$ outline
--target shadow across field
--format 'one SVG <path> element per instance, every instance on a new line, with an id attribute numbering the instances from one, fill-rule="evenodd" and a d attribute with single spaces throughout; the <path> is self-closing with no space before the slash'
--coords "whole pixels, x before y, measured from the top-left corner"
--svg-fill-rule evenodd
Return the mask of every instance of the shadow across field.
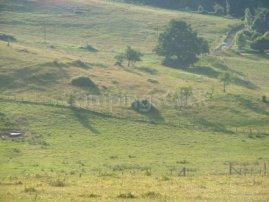
<path id="1" fill-rule="evenodd" d="M 134 109 L 136 112 L 146 117 L 147 117 L 147 119 L 151 122 L 149 123 L 157 124 L 164 123 L 165 121 L 165 120 L 159 111 L 155 106 L 152 106 L 150 112 L 142 112 Z"/>
<path id="2" fill-rule="evenodd" d="M 250 81 L 242 79 L 238 77 L 236 77 L 235 79 L 234 77 L 233 83 L 239 86 L 240 86 L 250 89 L 254 90 L 259 89 L 259 87 Z"/>
<path id="3" fill-rule="evenodd" d="M 193 66 L 195 67 L 185 68 L 176 68 L 176 69 L 198 75 L 205 76 L 209 78 L 213 78 L 218 79 L 218 78 L 221 73 L 221 71 L 218 71 L 211 67 L 207 66 Z M 229 71 L 233 73 L 234 73 L 235 77 L 234 76 L 233 82 L 234 84 L 239 86 L 254 90 L 257 89 L 259 89 L 259 87 L 250 81 L 242 78 L 245 76 L 241 73 L 228 68 L 224 70 L 227 71 Z"/>
<path id="4" fill-rule="evenodd" d="M 99 132 L 95 127 L 94 128 L 90 122 L 89 113 L 83 109 L 82 109 L 71 107 L 71 110 L 74 116 L 83 127 L 88 129 L 95 134 L 99 134 Z"/>
<path id="5" fill-rule="evenodd" d="M 232 133 L 232 131 L 228 130 L 224 125 L 216 122 L 212 122 L 208 120 L 205 118 L 200 117 L 196 118 L 192 117 L 192 123 L 196 125 L 200 128 L 204 128 L 214 130 L 212 131 L 227 133 Z"/>
<path id="6" fill-rule="evenodd" d="M 193 66 L 195 67 L 187 68 L 183 69 L 183 70 L 194 74 L 206 76 L 212 78 L 217 78 L 219 75 L 221 73 L 212 68 L 207 66 Z"/>
<path id="7" fill-rule="evenodd" d="M 255 103 L 251 100 L 241 96 L 237 96 L 237 100 L 246 108 L 258 114 L 269 116 L 269 110 L 266 110 L 266 108 L 262 108 L 261 106 L 262 102 L 260 105 L 257 103 Z"/>

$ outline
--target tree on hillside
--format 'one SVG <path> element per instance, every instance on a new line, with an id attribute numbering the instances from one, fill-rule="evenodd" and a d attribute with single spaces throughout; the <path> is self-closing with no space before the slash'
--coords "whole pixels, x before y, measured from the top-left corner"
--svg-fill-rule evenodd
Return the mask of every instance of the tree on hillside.
<path id="1" fill-rule="evenodd" d="M 245 11 L 245 15 L 244 20 L 245 27 L 247 30 L 251 30 L 252 29 L 253 21 L 253 17 L 249 8 L 248 7 Z"/>
<path id="2" fill-rule="evenodd" d="M 134 65 L 134 63 L 140 61 L 141 61 L 142 53 L 134 49 L 129 46 L 127 46 L 127 49 L 125 51 L 124 56 L 128 63 L 128 68 L 132 62 Z"/>
<path id="3" fill-rule="evenodd" d="M 165 57 L 164 64 L 169 65 L 173 65 L 178 64 L 187 67 L 194 63 L 198 61 L 198 56 L 204 53 L 209 53 L 209 48 L 208 43 L 202 38 L 197 36 L 197 33 L 193 31 L 191 27 L 186 22 L 179 20 L 172 20 L 164 33 L 160 34 L 158 44 L 155 50 L 158 55 Z"/>
<path id="4" fill-rule="evenodd" d="M 134 64 L 139 61 L 141 61 L 141 56 L 142 58 L 143 54 L 137 50 L 133 49 L 131 46 L 127 46 L 126 51 L 125 49 L 124 53 L 121 53 L 115 56 L 114 59 L 116 60 L 115 65 L 122 66 L 125 59 L 127 61 L 128 67 L 132 64 Z"/>
<path id="5" fill-rule="evenodd" d="M 191 95 L 193 95 L 193 92 L 191 87 L 182 87 L 180 90 L 180 97 L 182 100 L 183 98 L 185 102 L 185 106 L 189 105 L 188 104 L 188 100 Z"/>
<path id="6" fill-rule="evenodd" d="M 120 53 L 122 54 L 119 54 L 114 57 L 116 61 L 115 64 L 115 65 L 122 66 L 123 61 L 124 63 L 124 58 L 125 58 L 124 54 Z"/>
<path id="7" fill-rule="evenodd" d="M 223 85 L 223 90 L 225 94 L 226 91 L 226 86 L 230 84 L 232 81 L 232 77 L 231 73 L 227 72 L 223 72 L 225 73 L 220 74 L 219 79 L 220 81 Z"/>

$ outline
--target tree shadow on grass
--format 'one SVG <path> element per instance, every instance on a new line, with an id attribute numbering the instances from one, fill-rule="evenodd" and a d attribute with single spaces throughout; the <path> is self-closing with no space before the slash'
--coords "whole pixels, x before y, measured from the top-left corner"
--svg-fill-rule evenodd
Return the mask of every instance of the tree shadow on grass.
<path id="1" fill-rule="evenodd" d="M 192 118 L 192 122 L 196 125 L 197 125 L 202 128 L 208 128 L 213 130 L 213 131 L 226 133 L 230 133 L 233 131 L 228 130 L 224 125 L 216 122 L 212 122 L 204 118 L 200 118 L 202 117 L 198 118 Z"/>
<path id="2" fill-rule="evenodd" d="M 147 117 L 150 122 L 155 124 L 164 123 L 165 119 L 162 116 L 158 109 L 154 106 L 152 106 L 150 111 L 148 112 L 142 112 L 138 110 L 134 109 L 136 112 L 146 117 Z"/>
<path id="3" fill-rule="evenodd" d="M 79 108 L 72 107 L 71 109 L 73 114 L 80 124 L 84 127 L 88 129 L 95 134 L 100 134 L 100 133 L 95 127 L 94 128 L 90 122 L 89 117 L 89 113 L 82 109 L 77 109 Z"/>
<path id="4" fill-rule="evenodd" d="M 254 60 L 258 60 L 262 58 L 263 59 L 269 59 L 269 53 L 268 51 L 263 54 L 258 52 L 258 51 L 253 50 L 249 49 L 251 50 L 245 50 L 240 52 L 239 54 L 244 57 L 250 59 Z"/>
<path id="5" fill-rule="evenodd" d="M 180 68 L 180 70 L 184 71 L 198 75 L 206 76 L 210 78 L 214 78 L 217 79 L 220 74 L 220 72 L 215 70 L 216 69 L 206 66 L 194 66 L 196 67 L 186 68 Z M 259 89 L 259 87 L 250 81 L 248 80 L 243 79 L 244 75 L 242 73 L 228 69 L 226 71 L 230 70 L 232 72 L 235 74 L 236 74 L 236 76 L 233 80 L 233 83 L 236 85 L 244 87 L 250 89 L 254 90 Z"/>
<path id="6" fill-rule="evenodd" d="M 254 90 L 259 89 L 259 87 L 253 83 L 247 80 L 245 80 L 241 78 L 238 77 L 234 79 L 233 82 L 235 84 L 239 86 L 240 86 L 250 89 Z"/>
<path id="7" fill-rule="evenodd" d="M 184 70 L 186 71 L 194 74 L 206 76 L 212 78 L 216 78 L 218 77 L 220 73 L 214 69 L 210 67 L 204 66 L 195 66 L 195 67 L 183 69 Z"/>
<path id="8" fill-rule="evenodd" d="M 240 103 L 246 108 L 258 114 L 269 116 L 269 110 L 266 110 L 266 108 L 262 108 L 261 106 L 256 103 L 255 103 L 252 101 L 241 96 L 238 96 L 237 98 Z"/>

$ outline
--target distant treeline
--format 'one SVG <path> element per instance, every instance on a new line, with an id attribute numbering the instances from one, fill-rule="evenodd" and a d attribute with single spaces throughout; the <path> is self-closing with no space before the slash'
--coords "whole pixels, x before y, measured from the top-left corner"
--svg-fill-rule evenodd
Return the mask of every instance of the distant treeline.
<path id="1" fill-rule="evenodd" d="M 131 3 L 142 3 L 142 4 L 171 9 L 187 9 L 196 10 L 200 7 L 198 6 L 203 6 L 203 8 L 209 12 L 214 12 L 214 7 L 216 4 L 222 6 L 227 12 L 227 6 L 229 10 L 229 14 L 236 17 L 240 17 L 244 15 L 244 12 L 246 8 L 248 8 L 253 11 L 258 7 L 262 7 L 269 8 L 269 0 L 123 0 L 123 1 Z"/>

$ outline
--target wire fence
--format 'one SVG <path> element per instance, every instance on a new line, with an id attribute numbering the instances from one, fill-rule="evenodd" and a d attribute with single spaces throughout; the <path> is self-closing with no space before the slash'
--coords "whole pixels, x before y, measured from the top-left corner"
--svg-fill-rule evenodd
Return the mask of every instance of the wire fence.
<path id="1" fill-rule="evenodd" d="M 268 133 L 262 128 L 252 125 L 241 127 L 229 127 L 218 129 L 201 124 L 197 124 L 189 121 L 181 117 L 171 117 L 176 109 L 187 114 L 189 110 L 203 104 L 211 99 L 211 98 L 206 95 L 198 97 L 193 97 L 188 106 L 184 106 L 180 100 L 175 101 L 169 100 L 164 100 L 151 97 L 147 98 L 159 109 L 170 107 L 174 112 L 163 112 L 155 114 L 139 113 L 131 107 L 133 101 L 139 98 L 136 97 L 118 96 L 96 96 L 92 95 L 78 98 L 71 104 L 66 100 L 53 99 L 39 95 L 36 95 L 32 97 L 26 96 L 8 96 L 0 95 L 0 101 L 12 102 L 35 105 L 41 105 L 72 109 L 75 110 L 85 110 L 94 114 L 109 118 L 114 118 L 124 120 L 129 120 L 143 123 L 165 125 L 180 128 L 203 131 L 209 131 L 216 130 L 220 132 L 227 132 L 240 134 L 244 134 L 248 136 L 258 135 L 265 135 Z"/>

